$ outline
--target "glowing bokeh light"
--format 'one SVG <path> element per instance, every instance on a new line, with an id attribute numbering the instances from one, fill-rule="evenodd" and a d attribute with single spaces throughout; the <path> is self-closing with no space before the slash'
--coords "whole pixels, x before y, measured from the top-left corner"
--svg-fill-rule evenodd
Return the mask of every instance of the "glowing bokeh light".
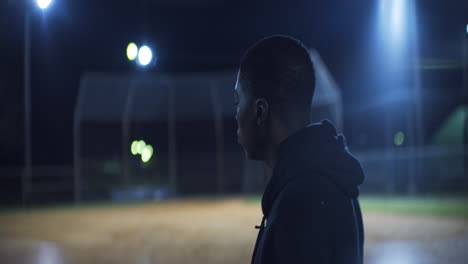
<path id="1" fill-rule="evenodd" d="M 39 8 L 44 9 L 46 9 L 51 4 L 52 0 L 36 0 L 36 4 L 37 4 Z"/>
<path id="2" fill-rule="evenodd" d="M 148 65 L 151 61 L 153 57 L 153 55 L 151 49 L 147 46 L 145 45 L 140 48 L 138 52 L 138 61 L 140 65 L 144 66 Z"/>
<path id="3" fill-rule="evenodd" d="M 380 28 L 380 33 L 383 39 L 390 50 L 391 51 L 399 51 L 403 48 L 405 40 L 407 37 L 408 32 L 407 31 L 408 24 L 407 9 L 407 4 L 405 0 L 380 0 L 379 20 Z"/>
<path id="4" fill-rule="evenodd" d="M 153 155 L 153 150 L 152 146 L 148 144 L 149 145 L 146 145 L 142 152 L 141 157 L 142 162 L 146 163 L 147 162 L 150 160 Z"/>
<path id="5" fill-rule="evenodd" d="M 142 154 L 143 151 L 146 146 L 146 142 L 143 140 L 139 140 L 141 141 L 138 141 L 137 149 L 137 153 L 140 154 Z"/>
<path id="6" fill-rule="evenodd" d="M 138 48 L 136 44 L 132 42 L 127 45 L 126 53 L 128 60 L 132 61 L 135 60 L 138 54 Z"/>
<path id="7" fill-rule="evenodd" d="M 396 146 L 400 146 L 403 145 L 405 138 L 405 134 L 401 131 L 397 132 L 394 136 L 394 143 Z"/>
<path id="8" fill-rule="evenodd" d="M 139 141 L 135 140 L 134 140 L 131 145 L 131 152 L 133 155 L 137 155 L 138 153 L 138 149 Z"/>
<path id="9" fill-rule="evenodd" d="M 404 28 L 405 30 L 405 0 L 393 0 L 392 3 L 391 16 L 391 20 L 390 24 L 391 28 L 390 33 L 392 38 L 399 42 L 403 36 Z"/>

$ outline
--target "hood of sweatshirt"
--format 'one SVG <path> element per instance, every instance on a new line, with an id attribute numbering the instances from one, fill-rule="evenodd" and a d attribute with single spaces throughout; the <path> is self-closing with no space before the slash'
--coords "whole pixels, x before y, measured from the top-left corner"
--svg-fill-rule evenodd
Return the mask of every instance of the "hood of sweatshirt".
<path id="1" fill-rule="evenodd" d="M 359 185 L 363 184 L 364 176 L 362 168 L 358 160 L 349 152 L 344 135 L 338 135 L 335 127 L 331 121 L 326 120 L 317 123 L 313 123 L 291 135 L 282 142 L 277 149 L 277 157 L 272 176 L 266 188 L 262 198 L 262 210 L 266 217 L 270 211 L 274 201 L 284 187 L 292 180 L 296 177 L 316 177 L 320 175 L 324 176 L 331 180 L 344 194 L 351 198 L 356 198 L 359 194 Z"/>

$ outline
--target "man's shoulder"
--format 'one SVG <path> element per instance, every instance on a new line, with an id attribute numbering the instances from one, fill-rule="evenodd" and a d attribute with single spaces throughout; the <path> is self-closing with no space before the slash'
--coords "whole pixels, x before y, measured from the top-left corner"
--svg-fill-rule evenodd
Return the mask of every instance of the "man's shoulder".
<path id="1" fill-rule="evenodd" d="M 299 177 L 291 180 L 284 188 L 275 202 L 276 204 L 273 211 L 271 221 L 276 223 L 275 226 L 280 225 L 280 226 L 289 225 L 296 226 L 305 232 L 310 229 L 316 228 L 308 225 L 321 224 L 325 228 L 332 226 L 334 222 L 334 211 L 333 192 L 325 189 L 329 187 L 326 182 L 319 181 L 305 177 Z"/>
<path id="2" fill-rule="evenodd" d="M 325 196 L 336 195 L 338 190 L 335 184 L 329 179 L 324 175 L 317 173 L 297 173 L 292 175 L 291 179 L 284 188 L 284 192 L 290 193 L 294 193 L 297 195 L 304 195 L 312 198 L 317 197 L 321 197 Z"/>
<path id="3" fill-rule="evenodd" d="M 321 179 L 314 179 L 320 177 L 313 175 L 309 175 L 307 176 L 297 176 L 292 179 L 285 185 L 278 198 L 279 206 L 285 208 L 285 207 L 289 208 L 304 207 L 314 207 L 319 205 L 325 198 L 331 194 L 327 191 L 328 187 L 326 182 Z"/>
<path id="4" fill-rule="evenodd" d="M 287 208 L 302 210 L 314 210 L 318 208 L 324 209 L 328 209 L 332 208 L 342 201 L 347 199 L 346 195 L 329 179 L 324 175 L 311 173 L 306 175 L 302 174 L 296 175 L 285 185 L 278 199 L 280 210 Z"/>

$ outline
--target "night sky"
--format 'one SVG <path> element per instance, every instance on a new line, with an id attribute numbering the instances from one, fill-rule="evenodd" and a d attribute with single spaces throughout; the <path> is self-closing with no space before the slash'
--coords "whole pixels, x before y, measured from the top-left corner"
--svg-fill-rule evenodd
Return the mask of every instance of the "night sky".
<path id="1" fill-rule="evenodd" d="M 366 65 L 370 55 L 368 51 L 371 30 L 375 22 L 376 1 L 337 1 L 267 1 L 262 3 L 253 1 L 193 0 L 166 0 L 160 1 L 138 0 L 130 1 L 56 0 L 46 12 L 31 7 L 32 43 L 32 77 L 31 81 L 33 164 L 72 164 L 72 117 L 81 74 L 87 71 L 114 72 L 132 72 L 138 70 L 133 63 L 128 62 L 125 55 L 126 45 L 130 42 L 147 43 L 153 46 L 158 57 L 158 64 L 147 71 L 176 72 L 198 72 L 231 70 L 237 68 L 240 57 L 247 47 L 260 38 L 273 34 L 287 34 L 301 39 L 305 44 L 318 50 L 342 89 L 345 107 L 358 104 L 373 94 L 371 85 L 366 80 L 372 73 Z M 9 0 L 0 3 L 1 97 L 3 120 L 14 120 L 7 124 L 2 120 L 3 140 L 19 141 L 14 149 L 1 150 L 1 163 L 22 165 L 23 115 L 23 16 L 27 6 L 20 1 Z M 422 58 L 434 58 L 450 60 L 461 60 L 461 47 L 468 18 L 468 1 L 444 1 L 426 0 L 417 2 L 417 20 L 419 27 Z M 431 77 L 431 84 L 449 97 L 460 93 L 460 70 L 442 76 L 455 76 L 451 84 L 451 77 Z M 450 107 L 465 99 L 459 96 L 450 101 L 442 111 L 448 112 Z"/>

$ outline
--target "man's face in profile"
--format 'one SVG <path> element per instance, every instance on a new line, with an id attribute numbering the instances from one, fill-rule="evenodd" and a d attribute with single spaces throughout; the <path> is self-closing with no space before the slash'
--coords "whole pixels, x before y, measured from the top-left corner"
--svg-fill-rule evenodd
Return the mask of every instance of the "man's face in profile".
<path id="1" fill-rule="evenodd" d="M 261 160 L 263 155 L 261 153 L 263 152 L 262 148 L 265 138 L 261 135 L 265 133 L 265 128 L 256 125 L 256 114 L 254 100 L 249 96 L 243 83 L 239 77 L 240 72 L 237 79 L 234 93 L 236 110 L 236 119 L 238 127 L 237 131 L 238 141 L 245 151 L 247 158 L 255 160 Z"/>

